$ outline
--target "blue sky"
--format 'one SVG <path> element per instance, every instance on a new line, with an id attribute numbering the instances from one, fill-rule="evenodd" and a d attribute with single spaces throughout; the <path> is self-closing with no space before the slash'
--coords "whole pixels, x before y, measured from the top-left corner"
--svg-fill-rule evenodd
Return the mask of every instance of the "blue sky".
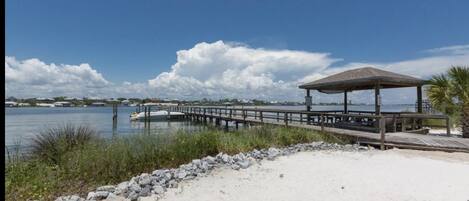
<path id="1" fill-rule="evenodd" d="M 468 50 L 464 45 L 469 44 L 469 17 L 467 13 L 469 1 L 213 1 L 54 1 L 50 0 L 38 1 L 30 0 L 16 1 L 6 0 L 6 55 L 19 62 L 34 58 L 47 65 L 78 65 L 86 63 L 103 77 L 104 81 L 121 86 L 124 81 L 129 85 L 141 84 L 145 85 L 163 73 L 172 71 L 172 67 L 179 62 L 176 53 L 182 50 L 191 50 L 201 43 L 215 44 L 218 40 L 231 47 L 243 46 L 253 50 L 265 49 L 275 51 L 287 50 L 311 53 L 328 53 L 328 57 L 338 60 L 326 64 L 328 69 L 339 68 L 356 63 L 372 63 L 387 64 L 435 56 L 435 52 L 439 54 L 454 54 L 455 51 L 427 51 L 431 49 L 450 47 Z M 275 83 L 284 75 L 271 74 Z M 13 94 L 21 88 L 13 88 L 6 91 Z M 206 84 L 208 78 L 199 79 Z M 206 92 L 207 96 L 216 92 Z M 163 96 L 172 96 L 170 92 Z M 99 96 L 98 90 L 94 95 Z M 36 82 L 22 82 L 31 84 Z"/>

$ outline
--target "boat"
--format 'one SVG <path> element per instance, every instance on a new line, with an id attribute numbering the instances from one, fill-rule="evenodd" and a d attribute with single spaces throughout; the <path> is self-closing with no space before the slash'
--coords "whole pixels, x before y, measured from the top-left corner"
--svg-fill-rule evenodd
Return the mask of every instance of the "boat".
<path id="1" fill-rule="evenodd" d="M 154 111 L 150 112 L 150 120 L 153 121 L 160 121 L 176 119 L 181 119 L 183 118 L 185 114 L 181 112 L 169 112 L 165 110 L 160 110 L 158 111 Z M 138 112 L 133 112 L 132 114 L 131 112 L 130 119 L 133 121 L 143 121 L 145 118 L 145 114 L 144 112 L 136 113 Z"/>

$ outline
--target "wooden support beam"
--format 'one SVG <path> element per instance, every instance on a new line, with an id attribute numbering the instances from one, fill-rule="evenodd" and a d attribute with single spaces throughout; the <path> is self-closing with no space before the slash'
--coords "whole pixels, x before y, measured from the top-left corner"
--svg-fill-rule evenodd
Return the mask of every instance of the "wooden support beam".
<path id="1" fill-rule="evenodd" d="M 348 106 L 347 108 L 348 105 L 347 100 L 348 102 L 347 97 L 347 91 L 344 91 L 344 114 L 348 114 Z"/>
<path id="2" fill-rule="evenodd" d="M 325 117 L 323 113 L 322 115 L 321 113 L 320 118 L 321 131 L 324 132 L 324 123 Z"/>
<path id="3" fill-rule="evenodd" d="M 381 115 L 381 104 L 380 89 L 380 85 L 378 82 L 375 87 L 375 115 Z"/>
<path id="4" fill-rule="evenodd" d="M 446 119 L 446 132 L 447 136 L 451 136 L 450 125 L 450 121 L 449 117 L 446 117 L 445 121 Z"/>
<path id="5" fill-rule="evenodd" d="M 386 127 L 385 122 L 385 117 L 383 116 L 382 115 L 379 119 L 379 123 L 380 139 L 380 144 L 381 142 L 380 146 L 381 150 L 385 150 L 385 145 L 384 147 L 385 139 L 385 128 L 386 130 L 385 125 Z"/>
<path id="6" fill-rule="evenodd" d="M 284 120 L 285 126 L 288 126 L 288 114 L 286 111 L 284 114 Z"/>

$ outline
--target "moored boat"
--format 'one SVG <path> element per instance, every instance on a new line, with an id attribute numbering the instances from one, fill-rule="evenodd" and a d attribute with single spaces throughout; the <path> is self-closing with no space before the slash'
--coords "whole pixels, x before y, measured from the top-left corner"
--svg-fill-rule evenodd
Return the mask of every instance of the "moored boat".
<path id="1" fill-rule="evenodd" d="M 161 110 L 157 111 L 153 111 L 149 113 L 149 117 L 148 118 L 152 121 L 159 121 L 177 119 L 181 119 L 183 118 L 185 114 L 180 112 L 169 112 L 165 110 Z M 141 113 L 134 112 L 130 115 L 130 119 L 134 121 L 144 120 L 145 118 L 145 112 L 139 112 Z"/>

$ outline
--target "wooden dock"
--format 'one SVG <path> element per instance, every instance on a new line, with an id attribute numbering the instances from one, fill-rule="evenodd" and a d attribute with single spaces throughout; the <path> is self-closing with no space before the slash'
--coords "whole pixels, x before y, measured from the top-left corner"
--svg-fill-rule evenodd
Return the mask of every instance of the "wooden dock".
<path id="1" fill-rule="evenodd" d="M 268 124 L 303 128 L 331 133 L 355 138 L 360 144 L 376 145 L 384 149 L 392 147 L 425 150 L 435 150 L 453 152 L 465 152 L 469 153 L 469 139 L 443 136 L 437 136 L 404 132 L 386 132 L 386 127 L 385 122 L 387 117 L 374 115 L 352 114 L 336 114 L 328 112 L 315 112 L 288 110 L 264 109 L 250 109 L 232 108 L 210 107 L 186 106 L 168 107 L 168 110 L 186 113 L 186 117 L 192 120 L 208 123 L 213 122 L 217 125 L 228 127 L 230 121 L 237 129 L 239 124 Z M 342 120 L 346 118 L 352 118 L 355 117 L 374 119 L 377 123 L 371 128 L 377 128 L 368 131 L 360 130 L 355 130 L 337 127 L 330 119 L 337 119 Z M 441 116 L 433 116 L 433 118 L 441 119 Z M 424 118 L 423 116 L 416 116 L 416 118 Z M 432 116 L 426 116 L 425 118 L 432 118 Z"/>

